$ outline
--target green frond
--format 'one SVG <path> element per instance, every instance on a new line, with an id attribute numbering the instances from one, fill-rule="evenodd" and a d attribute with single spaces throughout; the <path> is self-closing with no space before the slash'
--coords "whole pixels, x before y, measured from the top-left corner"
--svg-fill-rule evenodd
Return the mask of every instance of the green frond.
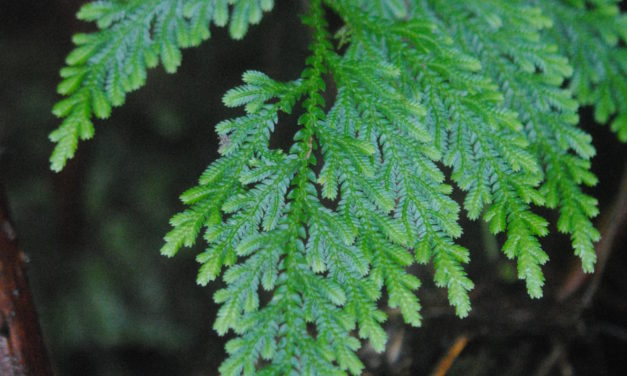
<path id="1" fill-rule="evenodd" d="M 551 23 L 533 21 L 543 17 L 538 8 L 530 7 L 523 3 L 504 4 L 499 1 L 469 1 L 458 3 L 452 7 L 433 1 L 435 11 L 444 19 L 466 52 L 480 57 L 485 67 L 484 71 L 505 91 L 505 102 L 517 113 L 524 124 L 530 151 L 535 151 L 535 157 L 525 153 L 529 158 L 515 157 L 520 161 L 528 161 L 526 170 L 535 174 L 539 170 L 534 164 L 540 162 L 545 175 L 544 183 L 539 194 L 531 187 L 517 184 L 513 187 L 524 201 L 540 204 L 546 199 L 546 206 L 559 208 L 562 222 L 566 222 L 565 218 L 577 218 L 577 227 L 564 224 L 560 226 L 560 231 L 570 234 L 575 252 L 584 262 L 584 270 L 592 270 L 595 259 L 593 244 L 600 237 L 589 219 L 597 214 L 596 202 L 589 200 L 579 187 L 584 180 L 593 185 L 597 179 L 589 172 L 590 164 L 584 162 L 595 153 L 588 135 L 576 127 L 577 117 L 576 106 L 568 91 L 560 89 L 561 84 L 572 72 L 565 60 L 557 54 L 555 48 L 541 42 L 541 32 Z M 542 236 L 547 233 L 545 221 L 526 211 L 519 212 L 519 204 L 515 202 L 504 202 L 500 204 L 495 200 L 496 208 L 487 212 L 486 217 L 493 232 L 499 232 L 507 229 L 508 215 L 504 208 L 512 208 L 522 220 L 515 225 L 520 240 L 508 240 L 504 249 L 509 257 L 522 257 L 518 253 L 527 248 L 529 254 L 524 257 L 524 265 L 519 264 L 519 276 L 534 279 L 528 285 L 531 296 L 541 296 L 542 279 L 539 267 L 548 259 L 533 235 Z M 491 32 L 483 27 L 483 16 L 492 14 L 501 21 Z M 471 197 L 483 197 L 484 187 L 480 186 Z M 486 7 L 477 13 L 477 6 Z M 522 40 L 520 30 L 526 31 Z M 509 162 L 514 171 L 517 166 Z M 470 214 L 476 213 L 474 205 Z M 501 197 L 508 200 L 509 194 Z M 522 245 L 526 238 L 529 244 Z"/>
<path id="2" fill-rule="evenodd" d="M 545 279 L 541 268 L 549 259 L 539 240 L 548 234 L 549 224 L 533 207 L 557 209 L 557 230 L 570 236 L 574 254 L 581 259 L 584 271 L 592 273 L 596 259 L 594 244 L 601 237 L 591 220 L 598 215 L 598 202 L 585 191 L 598 182 L 590 168 L 595 152 L 590 135 L 578 127 L 580 105 L 594 105 L 596 120 L 610 125 L 622 141 L 627 139 L 627 53 L 623 45 L 627 36 L 627 23 L 615 0 L 470 0 L 456 1 L 434 0 L 311 0 L 301 21 L 311 29 L 310 54 L 298 79 L 281 83 L 256 70 L 243 73 L 243 84 L 226 92 L 223 105 L 244 108 L 244 115 L 217 123 L 220 157 L 202 173 L 197 185 L 180 195 L 186 209 L 173 217 L 161 252 L 168 257 L 193 244 L 201 233 L 208 246 L 196 258 L 201 265 L 196 282 L 203 285 L 222 277 L 224 285 L 213 297 L 220 306 L 214 328 L 220 335 L 234 334 L 226 347 L 228 357 L 219 368 L 222 375 L 359 375 L 365 368 L 356 353 L 365 340 L 377 351 L 383 351 L 387 340 L 382 297 L 387 296 L 387 307 L 399 310 L 406 324 L 421 326 L 420 280 L 408 270 L 414 264 L 432 264 L 434 284 L 447 290 L 449 303 L 460 318 L 470 315 L 473 284 L 463 266 L 471 261 L 470 251 L 458 242 L 463 232 L 459 218 L 461 209 L 470 220 L 484 219 L 493 234 L 503 233 L 503 254 L 516 262 L 518 275 L 532 298 L 541 298 Z M 64 121 L 49 137 L 58 144 L 52 156 L 52 169 L 59 170 L 74 154 L 79 140 L 93 137 L 92 117 L 107 118 L 113 107 L 121 105 L 127 93 L 144 85 L 147 69 L 161 62 L 168 73 L 180 66 L 180 48 L 196 45 L 210 36 L 208 25 L 229 26 L 232 38 L 239 38 L 274 5 L 271 0 L 137 0 L 93 2 L 82 8 L 78 18 L 96 22 L 101 31 L 75 36 L 76 49 L 68 56 L 58 91 L 67 97 L 55 105 L 53 112 Z M 282 113 L 289 114 L 298 107 L 297 129 L 289 151 L 271 149 L 269 141 Z M 344 23 L 333 38 L 329 33 L 325 12 L 328 6 Z M 459 203 L 454 200 L 452 182 L 465 194 Z"/>
<path id="3" fill-rule="evenodd" d="M 575 1 L 554 0 L 550 1 L 531 1 L 541 8 L 545 14 L 553 20 L 554 26 L 542 34 L 543 40 L 557 47 L 569 60 L 574 69 L 568 85 L 581 104 L 594 106 L 595 120 L 601 123 L 611 122 L 611 129 L 618 134 L 618 139 L 627 143 L 627 79 L 627 49 L 623 46 L 627 39 L 627 23 L 619 8 L 621 2 L 616 0 L 600 1 L 589 1 L 583 0 Z M 618 44 L 622 41 L 623 45 Z"/>
<path id="4" fill-rule="evenodd" d="M 50 140 L 57 144 L 50 159 L 53 171 L 60 171 L 74 155 L 79 140 L 88 140 L 94 134 L 92 118 L 104 119 L 109 117 L 112 108 L 123 104 L 128 93 L 144 86 L 148 69 L 156 66 L 160 61 L 167 72 L 174 73 L 181 64 L 181 49 L 198 45 L 210 37 L 210 26 L 212 22 L 219 26 L 225 26 L 230 15 L 230 35 L 236 39 L 242 38 L 250 25 L 259 22 L 263 12 L 273 8 L 273 0 L 134 0 L 126 1 L 102 0 L 85 4 L 76 15 L 79 19 L 97 23 L 99 30 L 89 34 L 76 34 L 73 39 L 76 47 L 66 58 L 67 67 L 61 70 L 62 81 L 58 86 L 58 93 L 67 97 L 56 104 L 52 112 L 63 121 L 61 126 L 50 135 Z"/>

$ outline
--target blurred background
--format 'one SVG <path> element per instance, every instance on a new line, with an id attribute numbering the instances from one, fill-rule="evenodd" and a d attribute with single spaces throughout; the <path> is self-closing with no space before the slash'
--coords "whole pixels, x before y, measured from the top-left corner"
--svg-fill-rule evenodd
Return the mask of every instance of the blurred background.
<path id="1" fill-rule="evenodd" d="M 72 33 L 93 30 L 93 25 L 74 20 L 82 0 L 34 1 L 0 1 L 0 181 L 5 188 L 21 246 L 30 258 L 29 275 L 46 341 L 57 375 L 215 375 L 224 355 L 224 341 L 211 329 L 217 309 L 211 298 L 219 283 L 203 289 L 195 284 L 197 265 L 193 258 L 203 246 L 201 240 L 195 249 L 184 249 L 172 260 L 158 255 L 171 216 L 183 208 L 177 198 L 217 155 L 218 142 L 213 125 L 240 112 L 223 107 L 221 97 L 228 89 L 240 83 L 241 74 L 248 69 L 262 70 L 277 80 L 296 79 L 304 64 L 309 32 L 299 23 L 302 2 L 283 0 L 241 41 L 232 41 L 224 29 L 212 28 L 212 38 L 200 47 L 183 51 L 183 64 L 176 75 L 168 75 L 160 68 L 150 70 L 147 85 L 128 96 L 125 106 L 114 109 L 111 119 L 96 122 L 96 138 L 80 144 L 76 156 L 60 174 L 51 173 L 47 163 L 53 146 L 46 137 L 59 123 L 50 110 L 59 97 L 56 93 L 59 70 L 72 46 L 70 40 Z M 539 211 L 553 221 L 552 234 L 542 241 L 552 260 L 545 268 L 547 283 L 543 300 L 531 300 L 515 277 L 515 266 L 497 251 L 502 239 L 489 236 L 481 224 L 464 221 L 465 234 L 460 241 L 471 249 L 472 261 L 468 269 L 477 286 L 472 294 L 473 310 L 470 317 L 460 321 L 446 302 L 446 291 L 433 287 L 431 269 L 417 266 L 416 271 L 425 285 L 418 291 L 424 308 L 422 329 L 405 327 L 397 312 L 389 311 L 389 346 L 384 354 L 373 354 L 366 345 L 361 352 L 371 375 L 401 375 L 436 374 L 441 361 L 454 360 L 448 374 L 471 375 L 507 374 L 512 375 L 627 375 L 627 253 L 624 221 L 618 220 L 625 215 L 627 186 L 624 174 L 627 158 L 627 146 L 621 145 L 607 128 L 594 124 L 589 108 L 581 110 L 582 126 L 593 135 L 598 154 L 592 163 L 601 183 L 588 191 L 600 200 L 601 215 L 596 222 L 609 239 L 600 250 L 609 260 L 594 277 L 583 280 L 567 237 L 556 233 L 555 213 Z"/>

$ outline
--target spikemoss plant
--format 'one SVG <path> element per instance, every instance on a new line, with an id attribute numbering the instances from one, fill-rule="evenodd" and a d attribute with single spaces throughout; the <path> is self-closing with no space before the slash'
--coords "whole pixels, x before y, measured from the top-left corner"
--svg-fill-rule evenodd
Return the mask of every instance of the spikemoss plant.
<path id="1" fill-rule="evenodd" d="M 214 327 L 219 334 L 236 333 L 226 346 L 229 356 L 219 369 L 223 375 L 257 374 L 358 375 L 365 368 L 355 353 L 364 339 L 381 352 L 386 342 L 380 299 L 385 291 L 388 307 L 398 308 L 409 325 L 420 326 L 419 279 L 406 270 L 412 263 L 433 263 L 435 284 L 448 290 L 449 302 L 461 318 L 467 316 L 471 308 L 468 292 L 474 287 L 463 268 L 470 259 L 469 251 L 458 243 L 460 209 L 471 219 L 484 218 L 493 234 L 504 233 L 503 253 L 517 263 L 518 277 L 524 280 L 530 297 L 541 297 L 544 280 L 541 266 L 549 260 L 538 239 L 548 234 L 548 222 L 534 211 L 534 207 L 554 208 L 560 213 L 558 230 L 571 236 L 573 249 L 587 272 L 593 271 L 596 258 L 593 245 L 600 237 L 590 219 L 597 215 L 597 201 L 581 188 L 597 183 L 589 164 L 595 153 L 590 136 L 578 126 L 578 106 L 592 104 L 597 121 L 608 122 L 623 142 L 627 139 L 627 50 L 619 45 L 627 39 L 627 20 L 614 0 L 439 0 L 310 0 L 302 20 L 311 30 L 310 54 L 300 76 L 289 82 L 278 82 L 258 71 L 243 73 L 243 83 L 224 95 L 225 106 L 244 106 L 246 115 L 217 124 L 221 155 L 181 197 L 187 209 L 174 216 L 161 253 L 172 257 L 184 246 L 192 246 L 201 232 L 208 247 L 196 258 L 201 265 L 197 283 L 204 285 L 222 276 L 226 285 L 213 296 L 221 306 Z M 53 108 L 63 124 L 49 136 L 57 144 L 51 158 L 51 168 L 58 172 L 75 153 L 79 139 L 90 139 L 94 133 L 92 118 L 108 118 L 113 107 L 122 105 L 128 93 L 144 85 L 148 69 L 160 64 L 171 73 L 181 64 L 181 48 L 195 46 L 210 37 L 210 25 L 228 26 L 232 37 L 238 40 L 273 7 L 273 0 L 130 0 L 90 2 L 79 11 L 78 18 L 96 22 L 100 31 L 74 36 L 76 47 L 67 58 L 58 92 L 66 97 Z M 268 142 L 281 113 L 291 114 L 298 102 L 302 108 L 290 151 L 271 149 Z M 326 20 L 331 11 L 341 18 L 343 26 L 332 35 Z M 447 178 L 466 193 L 462 204 L 453 200 Z M 332 81 L 338 92 L 329 95 L 325 80 Z M 262 289 L 272 296 L 267 302 L 259 298 Z"/>

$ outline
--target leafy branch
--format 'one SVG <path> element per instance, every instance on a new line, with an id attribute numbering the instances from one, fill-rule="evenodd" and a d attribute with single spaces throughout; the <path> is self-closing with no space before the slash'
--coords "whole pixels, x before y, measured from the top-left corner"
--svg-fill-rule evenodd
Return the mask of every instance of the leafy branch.
<path id="1" fill-rule="evenodd" d="M 174 216 L 161 253 L 172 257 L 184 246 L 192 246 L 202 231 L 207 247 L 196 259 L 201 265 L 197 280 L 202 286 L 222 276 L 226 286 L 215 293 L 214 300 L 221 305 L 214 328 L 221 336 L 233 331 L 220 372 L 226 375 L 292 373 L 329 375 L 360 374 L 364 367 L 356 353 L 364 339 L 381 352 L 387 340 L 380 300 L 401 312 L 407 324 L 421 325 L 420 304 L 416 292 L 422 282 L 407 269 L 415 263 L 433 263 L 435 285 L 447 289 L 449 301 L 460 318 L 468 315 L 472 306 L 468 294 L 475 287 L 463 268 L 471 254 L 458 240 L 463 230 L 459 223 L 460 205 L 452 198 L 453 188 L 447 178 L 465 193 L 462 205 L 468 219 L 484 218 L 493 234 L 503 233 L 503 253 L 517 262 L 518 273 L 531 297 L 540 298 L 545 280 L 541 268 L 549 259 L 539 240 L 548 233 L 549 222 L 534 212 L 536 206 L 558 209 L 558 230 L 570 235 L 574 253 L 581 258 L 584 271 L 592 272 L 596 259 L 594 244 L 600 237 L 591 220 L 598 214 L 596 199 L 585 193 L 585 187 L 597 184 L 589 163 L 595 152 L 590 136 L 577 126 L 579 105 L 595 105 L 596 119 L 605 123 L 614 115 L 612 128 L 625 139 L 626 55 L 618 40 L 627 36 L 625 17 L 619 13 L 615 0 L 584 1 L 406 0 L 311 0 L 302 22 L 311 29 L 310 53 L 300 77 L 290 82 L 277 82 L 259 71 L 244 72 L 243 84 L 225 93 L 224 105 L 244 108 L 244 115 L 217 124 L 221 155 L 180 198 L 188 209 Z M 59 92 L 69 97 L 56 104 L 54 112 L 65 120 L 50 136 L 58 144 L 51 158 L 53 170 L 60 170 L 73 155 L 79 140 L 93 136 L 92 117 L 107 118 L 113 106 L 121 106 L 127 93 L 144 85 L 147 69 L 161 62 L 169 73 L 180 65 L 180 49 L 196 45 L 209 37 L 209 23 L 225 27 L 230 13 L 230 34 L 237 39 L 274 4 L 263 0 L 140 0 L 134 1 L 98 1 L 82 7 L 79 18 L 98 22 L 99 32 L 75 36 L 78 47 L 69 55 Z M 299 103 L 302 111 L 290 151 L 270 149 L 270 139 L 281 113 L 291 114 Z M 335 12 L 344 24 L 332 38 L 325 12 Z"/>
<path id="2" fill-rule="evenodd" d="M 50 158 L 51 169 L 58 172 L 64 167 L 68 159 L 73 157 L 78 145 L 78 141 L 92 138 L 94 133 L 93 117 L 105 119 L 110 116 L 112 107 L 120 106 L 124 103 L 126 94 L 143 86 L 146 80 L 147 69 L 156 67 L 160 61 L 168 73 L 174 73 L 181 64 L 181 48 L 196 46 L 210 37 L 209 25 L 225 26 L 230 21 L 229 32 L 234 39 L 241 39 L 247 31 L 249 23 L 258 23 L 262 16 L 262 12 L 272 10 L 274 0 L 103 0 L 85 4 L 77 14 L 78 19 L 96 22 L 99 32 L 75 34 L 73 41 L 77 46 L 66 58 L 66 67 L 61 70 L 62 80 L 57 89 L 58 93 L 68 97 L 54 105 L 53 113 L 64 120 L 59 128 L 50 134 L 50 140 L 57 144 Z M 233 7 L 229 13 L 229 3 Z"/>

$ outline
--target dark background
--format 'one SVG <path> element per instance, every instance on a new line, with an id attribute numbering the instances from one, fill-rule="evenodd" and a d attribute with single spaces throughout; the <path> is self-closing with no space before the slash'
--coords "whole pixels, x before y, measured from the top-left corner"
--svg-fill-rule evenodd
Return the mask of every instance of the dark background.
<path id="1" fill-rule="evenodd" d="M 60 175 L 48 171 L 48 159 L 53 147 L 46 137 L 59 123 L 50 112 L 55 101 L 59 70 L 72 47 L 70 39 L 74 32 L 94 30 L 92 25 L 79 22 L 73 17 L 82 2 L 77 0 L 37 1 L 0 1 L 0 181 L 5 186 L 22 247 L 30 257 L 30 279 L 52 361 L 58 375 L 214 375 L 224 355 L 224 341 L 211 329 L 217 311 L 211 297 L 218 284 L 203 289 L 195 284 L 197 265 L 194 258 L 203 245 L 201 240 L 195 250 L 184 249 L 171 261 L 159 255 L 163 235 L 169 230 L 168 219 L 184 207 L 176 199 L 217 155 L 217 139 L 212 126 L 240 112 L 223 107 L 220 96 L 240 82 L 241 73 L 248 69 L 260 70 L 279 80 L 296 79 L 305 62 L 308 31 L 299 23 L 302 2 L 281 0 L 259 25 L 253 27 L 243 41 L 232 41 L 224 29 L 212 28 L 212 38 L 200 47 L 183 51 L 183 64 L 176 75 L 166 75 L 161 67 L 150 71 L 146 86 L 127 97 L 127 102 L 106 121 L 96 121 L 95 140 L 81 143 L 76 156 Z M 388 350 L 383 354 L 372 354 L 366 346 L 361 353 L 372 375 L 410 375 L 430 373 L 453 344 L 469 341 L 449 373 L 464 375 L 521 375 L 568 374 L 570 368 L 578 375 L 627 375 L 627 257 L 625 251 L 625 226 L 618 227 L 605 268 L 600 269 L 598 289 L 589 290 L 590 282 L 581 285 L 570 298 L 558 300 L 568 275 L 579 271 L 567 238 L 555 231 L 555 212 L 541 212 L 553 222 L 551 235 L 542 241 L 552 260 L 545 268 L 547 283 L 543 300 L 531 300 L 516 277 L 513 264 L 497 251 L 500 240 L 487 236 L 481 223 L 465 223 L 462 243 L 470 248 L 473 258 L 468 270 L 477 287 L 472 294 L 473 310 L 469 318 L 459 321 L 447 303 L 445 290 L 434 288 L 430 267 L 415 268 L 424 285 L 418 292 L 423 305 L 424 327 L 417 329 L 405 327 L 396 312 L 390 312 Z M 604 234 L 614 221 L 610 215 L 621 211 L 615 200 L 627 187 L 619 188 L 627 157 L 627 149 L 607 128 L 594 124 L 589 109 L 582 109 L 582 126 L 593 135 L 598 154 L 592 165 L 601 182 L 589 192 L 599 198 L 602 215 L 596 220 Z M 592 299 L 586 306 L 582 298 L 588 291 Z M 290 123 L 278 134 L 290 135 Z"/>

